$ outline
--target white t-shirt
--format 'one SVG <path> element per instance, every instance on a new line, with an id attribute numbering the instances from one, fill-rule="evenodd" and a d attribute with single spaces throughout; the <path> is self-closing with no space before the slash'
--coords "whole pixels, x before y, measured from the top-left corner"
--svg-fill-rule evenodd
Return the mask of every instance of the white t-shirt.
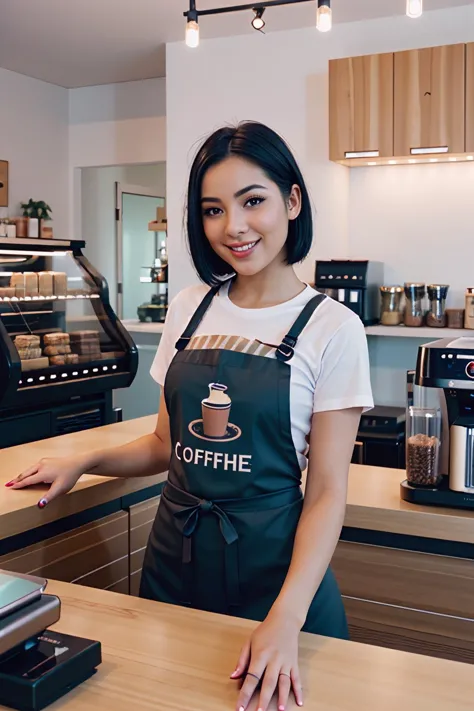
<path id="1" fill-rule="evenodd" d="M 312 413 L 357 407 L 365 411 L 373 407 L 367 341 L 363 325 L 359 317 L 343 305 L 327 297 L 318 307 L 300 336 L 291 360 L 290 407 L 293 440 L 301 469 L 307 468 L 307 437 L 310 432 Z M 223 336 L 238 336 L 242 346 L 233 349 L 244 351 L 250 347 L 255 354 L 255 341 L 259 341 L 261 353 L 269 357 L 275 357 L 275 351 L 267 345 L 278 346 L 306 304 L 317 292 L 309 286 L 294 298 L 282 304 L 266 308 L 252 309 L 238 307 L 228 298 L 228 285 L 224 285 L 215 297 L 195 333 L 195 347 L 228 347 L 229 339 Z M 186 288 L 177 295 L 170 304 L 163 333 L 151 371 L 152 378 L 162 386 L 169 366 L 176 352 L 175 344 L 209 288 L 205 285 Z"/>

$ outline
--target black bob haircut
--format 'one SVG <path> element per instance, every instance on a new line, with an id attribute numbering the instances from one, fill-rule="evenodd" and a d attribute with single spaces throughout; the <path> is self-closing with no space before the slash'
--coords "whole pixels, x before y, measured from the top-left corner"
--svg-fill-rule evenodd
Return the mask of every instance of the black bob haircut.
<path id="1" fill-rule="evenodd" d="M 210 135 L 200 147 L 191 167 L 188 185 L 186 217 L 186 228 L 189 248 L 194 266 L 201 280 L 211 286 L 219 284 L 225 276 L 230 276 L 232 271 L 229 265 L 214 252 L 206 237 L 203 226 L 201 201 L 203 179 L 208 170 L 230 156 L 236 156 L 251 162 L 260 168 L 278 187 L 285 201 L 289 198 L 293 185 L 297 184 L 301 191 L 301 210 L 297 218 L 289 221 L 288 235 L 286 245 L 288 264 L 294 264 L 302 261 L 309 253 L 313 237 L 313 225 L 310 198 L 301 172 L 291 151 L 283 139 L 269 127 L 255 121 L 247 121 L 232 127 L 222 127 Z"/>

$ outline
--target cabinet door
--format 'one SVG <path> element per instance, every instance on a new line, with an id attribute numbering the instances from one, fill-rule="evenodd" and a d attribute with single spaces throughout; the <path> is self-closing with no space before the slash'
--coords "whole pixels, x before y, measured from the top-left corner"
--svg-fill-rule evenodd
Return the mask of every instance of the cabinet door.
<path id="1" fill-rule="evenodd" d="M 465 148 L 466 152 L 474 152 L 474 43 L 470 43 L 466 45 L 466 144 Z"/>
<path id="2" fill-rule="evenodd" d="M 460 44 L 394 53 L 394 156 L 407 156 L 419 154 L 442 153 L 463 153 L 465 149 L 465 45 Z"/>
<path id="3" fill-rule="evenodd" d="M 330 60 L 329 64 L 329 111 L 330 133 L 330 160 L 341 161 L 350 158 L 352 154 L 370 154 L 374 157 L 389 157 L 393 155 L 393 53 Z"/>

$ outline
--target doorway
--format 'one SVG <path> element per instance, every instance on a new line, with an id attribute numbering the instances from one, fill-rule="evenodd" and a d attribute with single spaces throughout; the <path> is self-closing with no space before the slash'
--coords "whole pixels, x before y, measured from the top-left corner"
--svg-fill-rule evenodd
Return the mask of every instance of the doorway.
<path id="1" fill-rule="evenodd" d="M 117 246 L 117 305 L 118 315 L 121 320 L 136 320 L 138 307 L 145 303 L 149 303 L 156 291 L 156 285 L 152 284 L 148 276 L 154 265 L 160 245 L 157 242 L 157 233 L 148 229 L 148 223 L 156 220 L 157 208 L 165 208 L 165 198 L 156 194 L 156 191 L 146 189 L 139 186 L 127 185 L 116 182 L 116 224 Z"/>

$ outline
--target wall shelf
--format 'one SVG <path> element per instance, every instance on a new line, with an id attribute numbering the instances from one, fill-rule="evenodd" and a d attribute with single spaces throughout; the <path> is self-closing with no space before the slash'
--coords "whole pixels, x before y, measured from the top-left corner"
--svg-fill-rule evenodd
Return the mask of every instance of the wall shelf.
<path id="1" fill-rule="evenodd" d="M 469 337 L 474 338 L 474 330 L 468 329 L 442 328 L 420 327 L 393 326 L 375 325 L 365 328 L 366 336 L 372 336 L 399 337 L 425 339 L 432 341 L 444 338 L 450 338 Z"/>

